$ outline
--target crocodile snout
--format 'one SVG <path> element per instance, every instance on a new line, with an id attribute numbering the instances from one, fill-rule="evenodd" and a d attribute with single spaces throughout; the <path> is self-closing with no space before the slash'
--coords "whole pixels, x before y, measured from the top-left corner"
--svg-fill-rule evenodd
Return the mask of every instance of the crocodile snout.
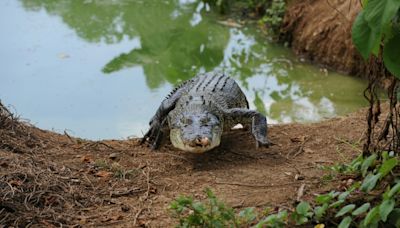
<path id="1" fill-rule="evenodd" d="M 198 137 L 191 143 L 192 145 L 190 146 L 201 147 L 205 147 L 210 145 L 211 143 L 210 139 L 207 137 Z"/>

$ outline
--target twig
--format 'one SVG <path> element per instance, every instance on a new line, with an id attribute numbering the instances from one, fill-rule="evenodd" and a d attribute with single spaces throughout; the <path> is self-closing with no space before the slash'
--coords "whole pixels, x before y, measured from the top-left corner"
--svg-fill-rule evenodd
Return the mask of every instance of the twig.
<path id="1" fill-rule="evenodd" d="M 286 186 L 290 185 L 299 184 L 299 182 L 294 182 L 279 184 L 272 184 L 266 185 L 268 184 L 262 185 L 258 185 L 245 183 L 229 182 L 216 181 L 215 183 L 217 184 L 230 185 L 242 186 L 249 187 L 265 188 L 266 187 L 277 187 Z"/>
<path id="2" fill-rule="evenodd" d="M 300 202 L 301 197 L 304 195 L 305 184 L 303 183 L 298 190 L 296 200 L 298 202 Z"/>
<path id="3" fill-rule="evenodd" d="M 344 14 L 331 4 L 329 0 L 326 0 L 326 1 L 331 8 L 333 9 L 343 17 L 345 18 L 348 23 L 352 23 L 351 22 Z"/>
<path id="4" fill-rule="evenodd" d="M 64 135 L 66 135 L 71 142 L 75 143 L 76 141 L 68 134 L 66 130 L 64 130 Z"/>
<path id="5" fill-rule="evenodd" d="M 336 137 L 334 137 L 334 139 L 340 142 L 350 146 L 352 149 L 358 152 L 362 152 L 362 150 L 358 148 L 354 145 L 350 143 L 343 139 Z"/>
<path id="6" fill-rule="evenodd" d="M 301 143 L 301 144 L 296 151 L 298 151 L 293 155 L 292 159 L 296 157 L 302 153 L 304 152 L 304 148 L 305 144 L 310 138 L 311 137 L 304 137 L 304 139 Z M 294 151 L 291 152 L 286 155 L 287 160 L 288 159 L 289 161 L 290 157 L 289 159 L 290 156 Z"/>
<path id="7" fill-rule="evenodd" d="M 110 197 L 118 197 L 128 195 L 135 193 L 137 193 L 145 191 L 145 190 L 138 188 L 133 188 L 131 189 L 130 189 L 126 191 L 114 191 L 110 192 Z"/>
<path id="8" fill-rule="evenodd" d="M 145 193 L 144 198 L 141 198 L 141 201 L 144 201 L 148 199 L 150 192 L 150 168 L 147 168 L 148 170 L 147 174 L 143 169 L 143 174 L 146 178 L 146 180 L 147 188 Z"/>
<path id="9" fill-rule="evenodd" d="M 133 227 L 135 227 L 137 222 L 137 220 L 141 213 L 143 212 L 144 208 L 140 208 L 136 214 L 135 215 L 133 223 Z"/>

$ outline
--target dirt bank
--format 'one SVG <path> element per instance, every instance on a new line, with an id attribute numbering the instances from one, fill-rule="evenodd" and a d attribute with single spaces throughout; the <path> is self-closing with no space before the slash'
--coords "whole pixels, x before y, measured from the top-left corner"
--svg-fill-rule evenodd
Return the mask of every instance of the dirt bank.
<path id="1" fill-rule="evenodd" d="M 331 69 L 349 74 L 365 77 L 366 65 L 363 59 L 357 52 L 351 41 L 351 27 L 356 16 L 361 9 L 360 1 L 356 0 L 292 0 L 287 9 L 282 30 L 282 37 L 288 41 L 295 52 L 306 59 Z"/>
<path id="2" fill-rule="evenodd" d="M 179 195 L 188 194 L 200 199 L 204 198 L 203 190 L 207 187 L 212 188 L 218 197 L 237 209 L 252 206 L 259 208 L 276 207 L 292 208 L 297 196 L 297 192 L 301 185 L 305 183 L 305 194 L 301 199 L 311 199 L 315 193 L 322 192 L 333 185 L 338 186 L 340 182 L 324 182 L 321 178 L 324 172 L 319 166 L 348 161 L 358 153 L 358 144 L 363 134 L 365 118 L 363 111 L 344 117 L 336 118 L 315 124 L 295 124 L 275 125 L 270 127 L 269 137 L 277 146 L 255 150 L 253 140 L 249 133 L 239 130 L 226 134 L 220 147 L 208 153 L 196 155 L 177 151 L 169 143 L 156 152 L 150 151 L 147 147 L 138 145 L 137 140 L 88 141 L 39 129 L 17 121 L 5 109 L 0 114 L 0 224 L 6 225 L 23 226 L 34 224 L 41 226 L 119 226 L 124 227 L 141 226 L 172 226 L 176 221 L 170 217 L 167 209 L 170 202 Z"/>
<path id="3" fill-rule="evenodd" d="M 198 199 L 204 199 L 203 191 L 207 186 L 214 190 L 217 196 L 238 210 L 245 207 L 256 207 L 260 209 L 267 207 L 292 209 L 299 189 L 304 184 L 305 191 L 301 199 L 312 199 L 314 194 L 323 192 L 333 186 L 341 186 L 341 181 L 330 182 L 323 179 L 324 171 L 319 167 L 348 161 L 359 153 L 360 147 L 359 143 L 362 138 L 365 127 L 365 115 L 364 111 L 314 124 L 295 124 L 275 125 L 270 127 L 269 137 L 276 145 L 269 148 L 255 149 L 254 141 L 248 132 L 238 130 L 224 135 L 221 147 L 207 153 L 198 155 L 185 153 L 174 149 L 169 143 L 156 152 L 150 151 L 147 147 L 138 145 L 137 139 L 128 140 L 90 141 L 42 130 L 19 121 L 1 106 L 0 114 L 0 226 L 25 226 L 29 225 L 46 226 L 112 226 L 127 227 L 138 226 L 161 227 L 171 226 L 176 222 L 168 212 L 168 204 L 178 196 L 184 194 L 193 196 Z M 316 1 L 293 1 L 286 16 L 284 31 L 296 52 L 314 61 L 351 74 L 359 74 L 363 71 L 364 65 L 351 43 L 350 36 L 351 23 L 359 9 L 358 1 L 314 0 Z"/>

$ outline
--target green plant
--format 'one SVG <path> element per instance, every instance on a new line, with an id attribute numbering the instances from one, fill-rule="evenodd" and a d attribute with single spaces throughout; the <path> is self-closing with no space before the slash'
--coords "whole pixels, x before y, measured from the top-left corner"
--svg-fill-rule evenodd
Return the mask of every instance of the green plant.
<path id="1" fill-rule="evenodd" d="M 398 228 L 400 224 L 400 179 L 396 178 L 397 175 L 392 175 L 393 172 L 398 172 L 399 162 L 399 158 L 387 152 L 383 152 L 378 156 L 374 154 L 368 157 L 359 156 L 348 164 L 344 164 L 338 168 L 333 167 L 331 170 L 336 170 L 346 175 L 350 174 L 361 179 L 354 181 L 342 191 L 334 190 L 327 193 L 316 196 L 314 200 L 313 206 L 308 202 L 300 202 L 293 211 L 282 210 L 271 214 L 270 210 L 266 210 L 261 217 L 255 212 L 254 208 L 246 208 L 236 214 L 232 208 L 228 207 L 217 199 L 210 189 L 206 190 L 208 201 L 204 203 L 196 201 L 189 197 L 180 197 L 171 203 L 171 208 L 179 219 L 179 227 L 186 227 L 196 226 L 209 227 L 237 227 L 254 225 L 255 228 L 268 227 L 278 228 L 296 225 L 310 224 L 310 222 L 315 222 L 319 224 L 328 223 L 333 221 L 341 228 L 345 228 L 359 224 L 359 227 L 373 227 L 391 225 Z"/>
<path id="2" fill-rule="evenodd" d="M 300 202 L 297 206 L 295 211 L 293 212 L 291 216 L 294 221 L 296 225 L 301 225 L 307 223 L 309 220 L 313 215 L 312 209 L 309 203 L 307 202 Z"/>
<path id="3" fill-rule="evenodd" d="M 211 227 L 224 227 L 226 226 L 235 227 L 238 225 L 238 221 L 232 208 L 225 206 L 225 204 L 219 201 L 214 194 L 210 189 L 206 189 L 205 192 L 207 196 L 208 202 L 204 203 L 193 200 L 193 198 L 189 197 L 181 196 L 171 203 L 170 206 L 174 214 L 179 220 L 179 227 L 190 227 L 194 226 Z M 243 217 L 253 218 L 252 211 L 248 210 L 242 213 Z"/>
<path id="4" fill-rule="evenodd" d="M 400 4 L 400 0 L 362 0 L 363 9 L 359 14 L 354 22 L 352 30 L 352 40 L 356 47 L 363 57 L 364 59 L 368 59 L 371 53 L 378 57 L 383 44 L 383 50 L 382 54 L 384 63 L 387 69 L 398 78 L 400 78 L 400 28 L 399 24 L 400 10 L 399 12 Z"/>
<path id="5" fill-rule="evenodd" d="M 222 202 L 216 198 L 214 194 L 210 189 L 206 189 L 205 191 L 207 198 L 206 202 L 195 201 L 192 197 L 182 196 L 171 202 L 170 206 L 173 216 L 179 219 L 179 223 L 178 227 L 247 227 L 255 223 L 258 216 L 254 208 L 246 208 L 236 213 L 232 208 L 227 206 Z M 265 227 L 282 228 L 286 226 L 288 217 L 288 212 L 285 210 L 266 216 L 253 226 L 257 228 Z"/>
<path id="6" fill-rule="evenodd" d="M 356 182 L 345 191 L 341 192 L 332 191 L 326 194 L 317 196 L 315 200 L 316 206 L 314 209 L 314 219 L 322 222 L 328 213 L 333 214 L 340 222 L 338 227 L 349 227 L 352 223 L 356 224 L 360 223 L 360 227 L 376 227 L 379 223 L 396 225 L 400 224 L 400 217 L 396 217 L 399 210 L 400 203 L 397 195 L 400 190 L 400 180 L 395 180 L 393 185 L 393 178 L 390 174 L 398 164 L 398 158 L 390 156 L 388 152 L 382 152 L 380 158 L 375 154 L 365 158 L 361 156 L 351 162 L 347 167 L 357 175 L 360 175 L 363 179 Z M 371 194 L 372 191 L 384 192 L 381 197 Z M 359 201 L 354 202 L 354 197 L 359 198 Z M 364 202 L 367 198 L 370 202 Z M 348 199 L 353 197 L 353 200 Z"/>
<path id="7" fill-rule="evenodd" d="M 286 4 L 284 0 L 272 0 L 270 6 L 266 9 L 265 14 L 260 21 L 272 30 L 273 34 L 277 34 L 280 28 L 283 21 L 283 16 L 284 18 L 286 8 Z"/>

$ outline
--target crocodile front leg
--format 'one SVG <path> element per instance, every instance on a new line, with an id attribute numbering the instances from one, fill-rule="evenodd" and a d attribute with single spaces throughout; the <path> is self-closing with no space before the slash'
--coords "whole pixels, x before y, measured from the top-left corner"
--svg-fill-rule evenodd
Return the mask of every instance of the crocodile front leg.
<path id="1" fill-rule="evenodd" d="M 164 135 L 163 128 L 166 127 L 167 118 L 166 118 L 169 112 L 174 109 L 177 102 L 182 95 L 186 88 L 187 82 L 176 89 L 165 99 L 163 101 L 159 107 L 155 114 L 149 122 L 150 128 L 146 133 L 140 142 L 142 144 L 147 141 L 150 142 L 151 148 L 154 150 L 158 148 Z"/>
<path id="2" fill-rule="evenodd" d="M 271 144 L 267 138 L 267 121 L 265 116 L 260 113 L 256 111 L 250 110 L 243 108 L 234 108 L 230 109 L 224 110 L 223 109 L 224 115 L 233 119 L 238 119 L 251 121 L 252 127 L 252 133 L 256 140 L 256 146 L 257 148 L 261 146 L 267 147 Z"/>

